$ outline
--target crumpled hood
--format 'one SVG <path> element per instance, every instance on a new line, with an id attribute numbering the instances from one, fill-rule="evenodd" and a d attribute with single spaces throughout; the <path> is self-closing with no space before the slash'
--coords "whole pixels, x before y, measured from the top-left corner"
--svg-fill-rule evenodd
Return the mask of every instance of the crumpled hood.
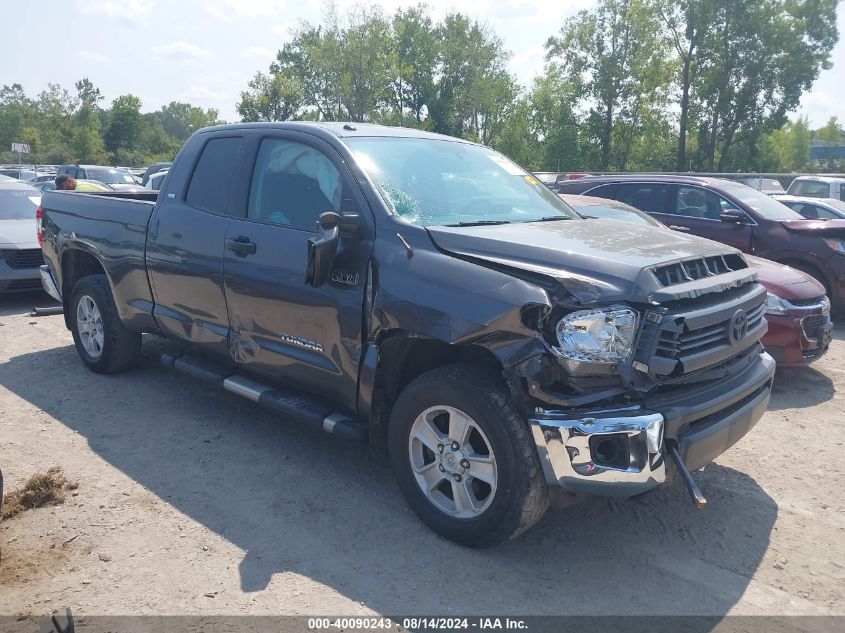
<path id="1" fill-rule="evenodd" d="M 738 250 L 717 242 L 664 229 L 608 220 L 571 220 L 466 227 L 427 227 L 431 238 L 440 249 L 452 255 L 479 262 L 488 262 L 494 267 L 550 277 L 557 281 L 583 305 L 597 301 L 646 301 L 663 288 L 649 269 L 663 264 L 708 256 L 738 254 Z M 669 296 L 663 291 L 663 300 L 690 295 Z M 700 280 L 697 284 L 696 295 L 702 293 Z M 723 290 L 717 282 L 712 290 Z"/>
<path id="2" fill-rule="evenodd" d="M 0 220 L 0 248 L 16 248 L 20 249 L 41 248 L 37 242 L 37 235 L 36 222 L 34 218 L 12 219 Z"/>

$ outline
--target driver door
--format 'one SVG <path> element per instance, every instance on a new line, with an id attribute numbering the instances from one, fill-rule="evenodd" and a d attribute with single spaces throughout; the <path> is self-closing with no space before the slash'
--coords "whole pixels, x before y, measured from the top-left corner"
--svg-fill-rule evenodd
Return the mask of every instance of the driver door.
<path id="1" fill-rule="evenodd" d="M 309 388 L 320 385 L 321 394 L 354 408 L 357 395 L 357 371 L 362 348 L 362 310 L 367 269 L 372 245 L 372 217 L 348 171 L 332 148 L 306 134 L 287 132 L 274 135 L 251 135 L 247 144 L 255 160 L 246 161 L 249 172 L 241 174 L 244 186 L 227 228 L 224 251 L 224 282 L 230 329 L 230 354 L 234 361 L 258 372 Z M 305 283 L 308 260 L 308 239 L 315 237 L 318 215 L 328 211 L 359 214 L 366 226 L 360 237 L 341 237 L 329 281 L 317 288 Z"/>
<path id="2" fill-rule="evenodd" d="M 672 185 L 670 193 L 669 215 L 659 218 L 674 229 L 730 245 L 744 252 L 751 252 L 753 221 L 749 216 L 747 225 L 721 221 L 721 213 L 730 207 L 736 210 L 737 206 L 710 190 L 694 185 Z"/>

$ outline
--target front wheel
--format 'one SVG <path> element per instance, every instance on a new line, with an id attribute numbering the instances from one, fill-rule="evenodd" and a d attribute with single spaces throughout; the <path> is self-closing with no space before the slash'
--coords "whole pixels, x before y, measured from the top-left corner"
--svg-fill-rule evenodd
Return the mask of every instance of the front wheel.
<path id="1" fill-rule="evenodd" d="M 538 521 L 548 508 L 549 496 L 534 442 L 526 423 L 510 406 L 508 394 L 495 372 L 469 365 L 451 365 L 429 371 L 412 381 L 401 393 L 391 412 L 388 439 L 391 463 L 401 489 L 410 506 L 427 525 L 448 539 L 473 547 L 489 547 L 516 536 Z"/>
<path id="2" fill-rule="evenodd" d="M 83 277 L 76 282 L 71 295 L 70 310 L 71 331 L 78 354 L 88 368 L 98 373 L 109 374 L 128 368 L 136 362 L 140 354 L 141 334 L 127 329 L 118 314 L 106 276 L 101 274 Z"/>

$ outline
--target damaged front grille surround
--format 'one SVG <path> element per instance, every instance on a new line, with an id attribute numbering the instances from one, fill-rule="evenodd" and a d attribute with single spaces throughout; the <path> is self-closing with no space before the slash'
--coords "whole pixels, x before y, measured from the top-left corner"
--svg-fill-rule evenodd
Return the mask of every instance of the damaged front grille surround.
<path id="1" fill-rule="evenodd" d="M 660 283 L 665 287 L 684 283 L 748 268 L 748 264 L 740 253 L 735 254 L 719 255 L 691 259 L 654 267 L 651 271 Z"/>

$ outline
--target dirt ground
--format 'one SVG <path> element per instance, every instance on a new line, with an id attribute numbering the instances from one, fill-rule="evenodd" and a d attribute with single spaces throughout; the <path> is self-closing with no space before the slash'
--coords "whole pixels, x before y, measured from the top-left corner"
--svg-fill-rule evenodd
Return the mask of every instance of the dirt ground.
<path id="1" fill-rule="evenodd" d="M 748 436 L 696 477 L 711 505 L 697 511 L 679 485 L 632 500 L 590 499 L 573 508 L 554 508 L 527 535 L 493 550 L 474 551 L 447 542 L 426 529 L 406 506 L 385 462 L 361 447 L 291 425 L 254 404 L 159 366 L 157 339 L 145 339 L 143 365 L 126 374 L 104 377 L 83 369 L 60 316 L 32 318 L 24 314 L 44 295 L 0 298 L 0 463 L 8 491 L 36 472 L 58 465 L 79 485 L 64 505 L 28 511 L 0 524 L 0 615 L 40 616 L 65 607 L 84 614 L 665 614 L 845 614 L 845 419 L 845 323 L 838 324 L 830 353 L 810 369 L 779 372 L 768 414 Z"/>

